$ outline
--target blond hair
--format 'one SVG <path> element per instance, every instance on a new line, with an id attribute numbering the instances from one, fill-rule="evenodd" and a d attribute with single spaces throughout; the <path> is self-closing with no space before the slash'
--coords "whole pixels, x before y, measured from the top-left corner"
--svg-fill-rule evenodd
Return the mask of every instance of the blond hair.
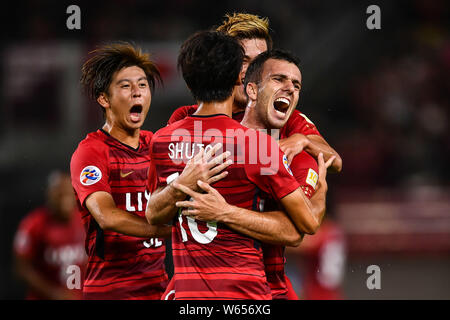
<path id="1" fill-rule="evenodd" d="M 263 18 L 256 15 L 244 13 L 235 13 L 231 14 L 226 14 L 225 19 L 222 24 L 215 29 L 225 33 L 240 40 L 245 39 L 265 39 L 269 51 L 272 47 L 272 39 L 269 33 L 269 19 L 266 17 Z"/>

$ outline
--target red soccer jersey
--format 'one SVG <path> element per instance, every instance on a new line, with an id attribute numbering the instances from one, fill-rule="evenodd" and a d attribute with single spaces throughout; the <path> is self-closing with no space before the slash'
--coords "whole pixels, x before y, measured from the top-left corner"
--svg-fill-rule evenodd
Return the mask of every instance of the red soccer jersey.
<path id="1" fill-rule="evenodd" d="M 182 172 L 186 161 L 190 158 L 203 146 L 206 150 L 219 142 L 224 145 L 223 151 L 227 150 L 232 152 L 233 164 L 227 168 L 228 176 L 213 185 L 229 204 L 255 210 L 260 203 L 259 189 L 269 194 L 278 200 L 296 190 L 300 186 L 282 164 L 282 154 L 274 139 L 260 132 L 246 128 L 225 115 L 212 115 L 210 116 L 190 116 L 160 130 L 154 135 L 151 145 L 152 156 L 160 186 L 164 186 Z M 174 220 L 172 235 L 175 299 L 271 299 L 270 289 L 266 280 L 261 247 L 258 241 L 234 231 L 222 224 L 211 221 L 206 223 L 179 214 Z M 267 154 L 272 161 L 263 166 L 263 152 L 268 150 Z"/>
<path id="2" fill-rule="evenodd" d="M 346 255 L 346 246 L 345 237 L 341 227 L 333 221 L 326 219 L 318 231 L 314 236 L 305 236 L 304 242 L 304 255 L 306 263 L 302 294 L 302 298 L 306 300 L 340 300 L 344 298 L 341 286 L 344 274 Z"/>
<path id="3" fill-rule="evenodd" d="M 286 261 L 284 253 L 286 247 L 277 245 L 263 244 L 264 260 L 266 274 L 272 293 L 273 299 L 288 299 L 288 286 L 286 282 L 286 276 L 284 271 L 285 261 Z M 318 165 L 315 159 L 303 150 L 301 153 L 295 156 L 290 166 L 291 171 L 307 197 L 311 198 L 314 193 L 318 177 Z M 267 199 L 268 210 L 273 209 L 274 204 L 272 199 Z"/>
<path id="4" fill-rule="evenodd" d="M 175 110 L 169 119 L 167 125 L 169 125 L 175 122 L 183 119 L 190 115 L 192 115 L 198 109 L 198 105 L 194 104 L 196 105 L 192 105 L 184 106 L 180 107 Z M 241 122 L 244 116 L 245 112 L 246 111 L 240 111 L 232 114 L 232 119 Z"/>
<path id="5" fill-rule="evenodd" d="M 74 212 L 72 219 L 67 222 L 59 221 L 52 217 L 47 208 L 42 207 L 30 212 L 20 224 L 14 240 L 14 250 L 17 255 L 28 260 L 42 277 L 52 284 L 63 289 L 68 289 L 68 276 L 72 274 L 68 268 L 71 266 L 78 266 L 81 278 L 85 267 L 86 257 L 83 246 L 84 238 L 84 233 L 80 217 L 78 212 Z M 44 297 L 30 288 L 27 295 L 27 299 L 48 299 L 48 297 Z M 73 288 L 74 297 L 81 299 L 82 295 L 81 289 Z"/>
<path id="6" fill-rule="evenodd" d="M 295 109 L 284 126 L 280 129 L 280 137 L 289 137 L 295 133 L 299 133 L 305 135 L 317 135 L 321 136 L 317 128 L 312 121 L 308 119 L 308 117 L 296 109 Z"/>
<path id="7" fill-rule="evenodd" d="M 80 143 L 71 160 L 71 175 L 86 232 L 86 250 L 89 256 L 84 287 L 84 298 L 89 299 L 160 299 L 167 283 L 167 276 L 164 265 L 165 251 L 165 245 L 163 239 L 147 239 L 120 234 L 115 232 L 102 230 L 85 206 L 85 199 L 91 194 L 98 191 L 103 191 L 111 194 L 117 207 L 136 215 L 145 218 L 145 211 L 148 199 L 152 190 L 147 190 L 148 169 L 151 162 L 149 148 L 152 132 L 141 130 L 139 143 L 139 147 L 135 149 L 120 142 L 101 129 L 96 132 L 91 133 Z"/>
<path id="8" fill-rule="evenodd" d="M 307 118 L 306 115 L 295 109 L 285 125 L 281 128 L 280 132 L 280 136 L 285 138 L 290 136 L 295 133 L 299 133 L 305 135 L 317 135 L 321 136 L 317 128 L 312 121 Z M 176 109 L 171 116 L 168 121 L 168 125 L 183 119 L 192 114 L 198 109 L 198 105 L 190 105 L 186 106 L 183 106 Z M 233 113 L 232 117 L 235 121 L 241 122 L 245 113 L 244 111 Z"/>

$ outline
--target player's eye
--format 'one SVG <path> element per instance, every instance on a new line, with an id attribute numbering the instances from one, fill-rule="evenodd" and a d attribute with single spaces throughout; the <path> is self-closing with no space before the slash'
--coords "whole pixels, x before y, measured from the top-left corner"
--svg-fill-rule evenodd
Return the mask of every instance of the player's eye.
<path id="1" fill-rule="evenodd" d="M 139 83 L 139 87 L 143 88 L 147 87 L 147 83 L 143 82 L 141 83 Z"/>
<path id="2" fill-rule="evenodd" d="M 128 84 L 123 84 L 122 83 L 121 88 L 128 88 L 131 86 Z"/>

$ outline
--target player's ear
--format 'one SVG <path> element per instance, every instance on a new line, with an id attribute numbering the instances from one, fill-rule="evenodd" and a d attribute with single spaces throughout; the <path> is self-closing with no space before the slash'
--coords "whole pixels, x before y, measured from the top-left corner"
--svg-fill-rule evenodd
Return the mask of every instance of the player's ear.
<path id="1" fill-rule="evenodd" d="M 105 92 L 103 92 L 98 96 L 97 101 L 104 109 L 105 107 L 105 109 L 110 107 L 109 99 Z"/>
<path id="2" fill-rule="evenodd" d="M 257 99 L 257 95 L 258 89 L 256 83 L 252 82 L 248 82 L 246 87 L 245 88 L 247 94 L 249 98 L 249 99 L 254 101 Z"/>

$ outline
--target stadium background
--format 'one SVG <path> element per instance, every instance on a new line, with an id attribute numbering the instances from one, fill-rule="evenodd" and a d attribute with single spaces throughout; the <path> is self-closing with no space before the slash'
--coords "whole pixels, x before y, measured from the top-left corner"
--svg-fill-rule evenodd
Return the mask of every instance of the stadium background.
<path id="1" fill-rule="evenodd" d="M 163 126 L 174 109 L 193 102 L 175 67 L 179 44 L 193 32 L 220 24 L 226 12 L 247 12 L 269 17 L 275 45 L 295 52 L 302 60 L 303 87 L 298 108 L 313 120 L 322 134 L 343 158 L 343 173 L 328 177 L 333 211 L 347 238 L 347 255 L 342 288 L 347 299 L 450 299 L 450 249 L 449 128 L 450 54 L 448 4 L 444 1 L 375 1 L 371 2 L 252 0 L 230 1 L 169 0 L 164 1 L 113 0 L 104 3 L 89 1 L 18 1 L 3 11 L 2 28 L 4 32 L 1 49 L 0 168 L 0 299 L 22 299 L 24 287 L 13 275 L 11 248 L 14 233 L 20 220 L 27 212 L 43 202 L 46 175 L 54 168 L 67 169 L 71 155 L 79 141 L 102 124 L 101 109 L 82 95 L 78 82 L 82 62 L 96 45 L 115 40 L 132 41 L 152 53 L 163 73 L 165 87 L 156 91 L 144 128 L 154 131 Z M 366 287 L 367 267 L 374 264 L 381 267 L 381 290 L 370 290 Z M 73 3 L 81 7 L 81 30 L 68 30 L 66 8 Z M 381 30 L 368 30 L 366 9 L 372 3 L 381 7 Z M 290 262 L 288 271 L 295 279 L 298 265 Z"/>

